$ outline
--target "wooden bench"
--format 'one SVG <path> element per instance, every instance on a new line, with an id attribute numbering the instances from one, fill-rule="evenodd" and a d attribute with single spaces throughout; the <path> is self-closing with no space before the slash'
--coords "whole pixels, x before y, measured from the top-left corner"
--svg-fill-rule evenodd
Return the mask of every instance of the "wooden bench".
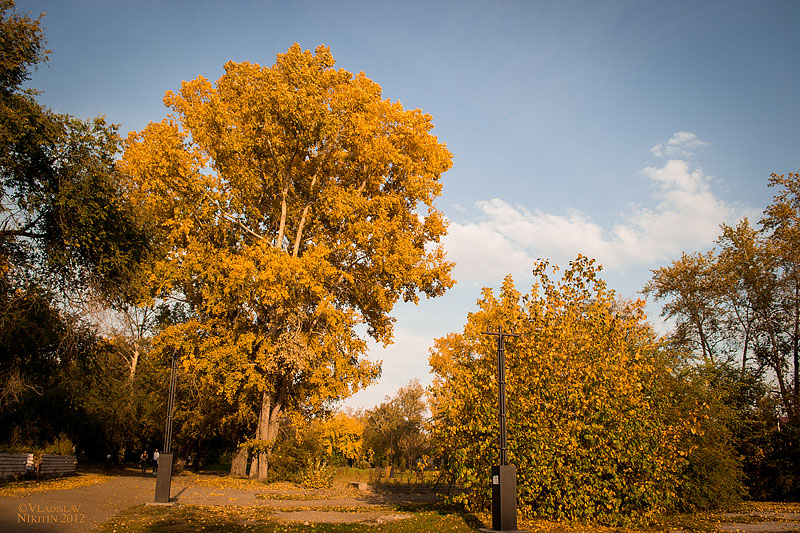
<path id="1" fill-rule="evenodd" d="M 39 466 L 38 474 L 41 476 L 61 476 L 73 474 L 76 472 L 76 457 L 71 455 L 59 455 L 43 454 L 41 462 Z"/>
<path id="2" fill-rule="evenodd" d="M 28 462 L 30 454 L 19 453 L 15 454 L 5 453 L 0 453 L 0 478 L 23 476 L 25 475 L 27 470 L 26 466 Z"/>

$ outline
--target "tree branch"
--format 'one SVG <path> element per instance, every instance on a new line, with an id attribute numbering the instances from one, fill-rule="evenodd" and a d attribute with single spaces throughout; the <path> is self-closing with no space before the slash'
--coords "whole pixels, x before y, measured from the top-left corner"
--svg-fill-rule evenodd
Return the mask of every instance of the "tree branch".
<path id="1" fill-rule="evenodd" d="M 286 182 L 287 182 L 282 191 L 281 204 L 281 216 L 278 233 L 276 245 L 279 249 L 283 250 L 283 242 L 286 222 L 287 214 L 287 203 L 286 198 L 288 194 L 288 176 L 285 176 Z"/>
<path id="2" fill-rule="evenodd" d="M 11 237 L 16 237 L 39 238 L 43 238 L 47 236 L 45 233 L 34 233 L 29 231 L 21 230 L 2 230 L 0 233 L 0 239 Z"/>
<path id="3" fill-rule="evenodd" d="M 307 215 L 311 205 L 310 197 L 308 202 L 304 207 L 298 227 L 295 239 L 292 255 L 296 258 L 298 255 L 302 234 L 307 217 Z M 311 184 L 309 188 L 309 197 L 311 196 L 319 174 L 319 168 L 312 178 Z"/>

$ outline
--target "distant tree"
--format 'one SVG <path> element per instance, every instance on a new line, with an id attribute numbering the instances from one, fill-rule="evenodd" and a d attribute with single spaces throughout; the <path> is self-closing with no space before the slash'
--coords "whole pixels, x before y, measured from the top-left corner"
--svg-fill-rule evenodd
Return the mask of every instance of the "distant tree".
<path id="1" fill-rule="evenodd" d="M 771 345 L 771 354 L 787 410 L 796 424 L 800 424 L 800 245 L 800 172 L 785 175 L 772 173 L 768 185 L 779 189 L 772 202 L 765 210 L 761 223 L 778 268 L 776 273 L 780 287 L 780 315 L 775 317 L 779 325 L 778 331 L 772 332 Z M 784 368 L 792 373 L 793 377 L 788 383 L 783 383 L 782 376 Z M 791 405 L 786 400 L 791 387 L 793 395 Z"/>
<path id="2" fill-rule="evenodd" d="M 698 253 L 689 255 L 685 253 L 668 267 L 662 267 L 655 271 L 652 280 L 642 289 L 645 295 L 652 295 L 656 300 L 667 299 L 661 315 L 671 319 L 676 319 L 676 338 L 691 348 L 698 347 L 704 362 L 712 362 L 719 358 L 720 345 L 724 339 L 723 328 L 719 306 L 723 294 L 718 271 L 714 266 L 714 259 L 711 253 L 704 254 Z"/>
<path id="3" fill-rule="evenodd" d="M 688 349 L 696 349 L 706 362 L 725 362 L 738 354 L 741 358 L 741 374 L 746 375 L 748 362 L 752 360 L 756 371 L 765 366 L 774 373 L 782 408 L 797 423 L 800 397 L 798 347 L 800 336 L 800 253 L 797 245 L 800 226 L 800 173 L 785 175 L 772 174 L 769 186 L 781 188 L 772 203 L 765 209 L 760 228 L 753 228 L 745 218 L 735 226 L 721 225 L 722 232 L 717 241 L 720 249 L 702 254 L 684 255 L 669 266 L 657 269 L 643 292 L 664 301 L 663 316 L 677 319 L 675 336 Z"/>
<path id="4" fill-rule="evenodd" d="M 750 224 L 749 219 L 745 218 L 735 226 L 721 225 L 722 233 L 717 240 L 720 250 L 713 267 L 719 272 L 719 280 L 720 320 L 724 325 L 734 351 L 740 348 L 741 354 L 741 372 L 743 376 L 747 373 L 749 355 L 758 346 L 759 334 L 758 328 L 764 317 L 764 308 L 763 303 L 771 299 L 770 293 L 774 292 L 773 260 L 758 233 Z"/>
<path id="5" fill-rule="evenodd" d="M 381 98 L 381 88 L 363 75 L 335 69 L 331 52 L 321 45 L 313 54 L 294 45 L 271 67 L 229 62 L 215 86 L 201 77 L 183 84 L 179 94 L 168 92 L 164 98 L 173 115 L 129 136 L 121 166 L 139 207 L 156 219 L 168 253 L 154 268 L 150 279 L 161 296 L 184 301 L 189 312 L 187 321 L 163 329 L 154 347 L 181 352 L 184 366 L 207 374 L 231 405 L 250 405 L 258 449 L 250 474 L 266 480 L 269 454 L 285 409 L 322 410 L 377 377 L 380 368 L 364 358 L 366 342 L 356 334 L 363 323 L 369 336 L 384 343 L 392 341 L 392 308 L 399 298 L 416 302 L 419 293 L 437 297 L 453 284 L 439 239 L 446 232 L 444 219 L 432 204 L 441 191 L 440 176 L 451 166 L 451 153 L 430 133 L 432 117 Z"/>
<path id="6" fill-rule="evenodd" d="M 417 380 L 412 380 L 405 387 L 401 387 L 391 399 L 371 409 L 365 410 L 364 446 L 374 451 L 374 460 L 378 464 L 396 465 L 406 467 L 412 466 L 416 460 L 429 451 L 429 439 L 427 434 L 426 419 L 427 407 L 424 390 Z"/>
<path id="7" fill-rule="evenodd" d="M 680 329 L 687 317 L 697 316 L 695 303 L 700 302 L 705 323 L 714 325 L 714 346 L 725 348 L 714 352 L 713 364 L 705 363 L 688 370 L 689 380 L 705 393 L 717 414 L 710 419 L 720 423 L 708 433 L 718 441 L 730 440 L 741 459 L 745 482 L 751 498 L 796 498 L 800 491 L 800 478 L 797 474 L 800 456 L 794 435 L 798 434 L 799 385 L 798 345 L 800 322 L 800 253 L 797 245 L 800 232 L 800 173 L 771 174 L 768 185 L 778 190 L 756 228 L 745 218 L 733 227 L 722 223 L 716 249 L 703 255 L 703 276 L 693 277 L 686 266 L 687 255 L 656 271 L 645 290 L 664 302 L 664 315 L 678 318 L 675 339 L 688 341 L 679 344 L 702 355 L 699 328 Z M 737 354 L 739 379 L 734 379 L 730 372 Z M 696 460 L 697 472 L 716 475 Z M 719 481 L 709 478 L 709 486 L 719 486 Z M 701 490 L 694 493 L 702 498 L 706 497 Z"/>
<path id="8" fill-rule="evenodd" d="M 364 457 L 364 443 L 363 439 L 364 427 L 362 419 L 344 412 L 337 412 L 333 417 L 321 423 L 321 442 L 326 455 L 331 459 L 334 464 L 348 464 L 352 465 Z"/>

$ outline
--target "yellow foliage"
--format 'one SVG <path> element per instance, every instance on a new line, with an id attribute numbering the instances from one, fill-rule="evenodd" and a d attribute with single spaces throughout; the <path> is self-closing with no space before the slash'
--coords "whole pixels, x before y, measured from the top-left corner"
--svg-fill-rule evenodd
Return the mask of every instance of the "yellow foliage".
<path id="1" fill-rule="evenodd" d="M 488 505 L 490 467 L 499 463 L 496 362 L 496 338 L 481 334 L 500 325 L 521 337 L 506 340 L 506 375 L 509 463 L 517 465 L 518 507 L 522 515 L 566 519 L 592 519 L 611 522 L 622 517 L 650 516 L 671 507 L 682 464 L 681 434 L 695 428 L 694 423 L 677 424 L 662 384 L 668 376 L 667 363 L 645 319 L 641 301 L 620 304 L 606 288 L 593 261 L 579 256 L 557 283 L 548 277 L 547 262 L 538 262 L 534 268 L 535 282 L 530 294 L 522 295 L 507 277 L 498 297 L 485 288 L 477 311 L 470 313 L 463 332 L 438 339 L 429 359 L 435 375 L 431 390 L 434 435 L 452 477 L 473 490 L 462 498 L 476 509 Z"/>
<path id="2" fill-rule="evenodd" d="M 256 439 L 273 440 L 275 432 L 268 429 L 288 405 L 318 410 L 370 383 L 379 374 L 379 365 L 365 359 L 366 344 L 355 328 L 366 323 L 368 335 L 387 344 L 392 338 L 391 310 L 399 298 L 416 302 L 419 292 L 433 298 L 454 284 L 439 241 L 446 231 L 445 220 L 432 204 L 441 191 L 440 175 L 451 167 L 451 152 L 431 134 L 431 116 L 381 98 L 381 88 L 365 76 L 335 69 L 331 51 L 322 46 L 312 53 L 295 44 L 269 68 L 250 63 L 226 63 L 224 75 L 214 84 L 202 77 L 183 83 L 179 92 L 167 92 L 164 101 L 173 114 L 128 136 L 120 166 L 133 200 L 157 222 L 167 255 L 153 269 L 149 279 L 161 298 L 183 302 L 189 318 L 164 329 L 156 341 L 156 350 L 180 352 L 184 368 L 213 383 L 217 392 L 239 408 L 249 403 L 259 420 Z"/>
<path id="3" fill-rule="evenodd" d="M 364 424 L 360 419 L 339 411 L 334 417 L 322 423 L 322 434 L 321 438 L 322 444 L 328 456 L 338 455 L 346 459 L 354 461 L 363 457 L 363 440 Z"/>

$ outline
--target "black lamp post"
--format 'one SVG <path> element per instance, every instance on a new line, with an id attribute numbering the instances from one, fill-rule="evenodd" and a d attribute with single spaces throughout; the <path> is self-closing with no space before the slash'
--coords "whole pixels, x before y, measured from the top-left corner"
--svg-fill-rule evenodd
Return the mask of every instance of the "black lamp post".
<path id="1" fill-rule="evenodd" d="M 172 358 L 171 373 L 164 440 L 163 451 L 159 456 L 155 496 L 154 503 L 169 503 L 170 499 L 171 477 L 172 472 L 173 456 L 171 451 L 172 431 L 174 407 L 175 392 L 177 376 L 177 362 L 178 358 L 177 353 L 173 353 Z"/>
<path id="2" fill-rule="evenodd" d="M 505 368 L 505 352 L 504 345 L 505 337 L 519 337 L 518 334 L 504 332 L 500 325 L 497 332 L 482 332 L 483 334 L 497 336 L 497 371 L 499 386 L 499 391 L 500 459 L 500 464 L 492 467 L 492 529 L 482 529 L 482 531 L 491 532 L 497 531 L 508 532 L 517 532 L 516 500 L 516 469 L 514 465 L 509 465 L 507 455 Z"/>

